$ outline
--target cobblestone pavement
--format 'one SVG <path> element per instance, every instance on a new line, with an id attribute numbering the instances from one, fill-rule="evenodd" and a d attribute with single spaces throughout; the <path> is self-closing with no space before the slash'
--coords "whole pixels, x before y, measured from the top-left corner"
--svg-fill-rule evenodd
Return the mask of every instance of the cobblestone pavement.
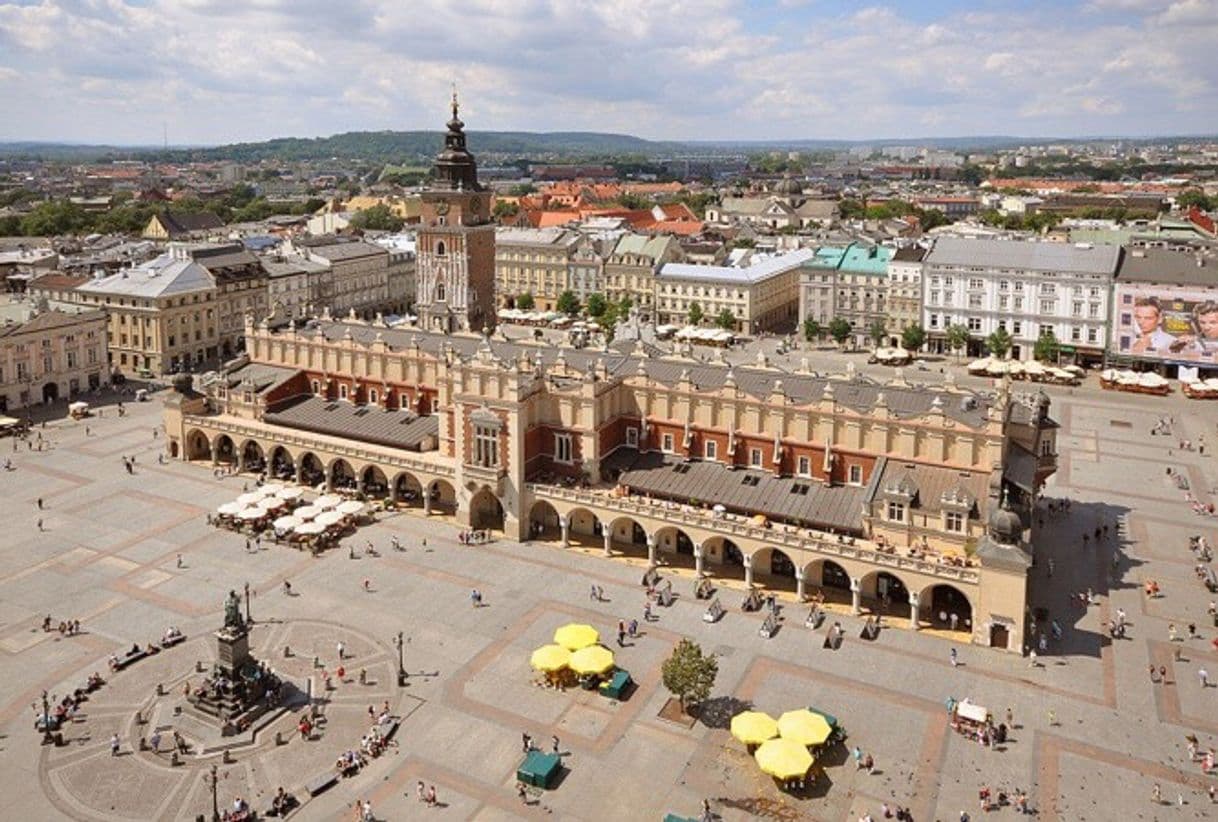
<path id="1" fill-rule="evenodd" d="M 611 636 L 618 619 L 642 616 L 637 566 L 547 544 L 461 546 L 453 523 L 400 513 L 360 531 L 353 543 L 374 540 L 383 556 L 350 560 L 344 548 L 316 559 L 277 545 L 246 553 L 243 538 L 206 526 L 204 513 L 240 494 L 245 478 L 214 479 L 205 467 L 157 463 L 159 402 L 131 404 L 121 420 L 110 407 L 86 424 L 56 420 L 41 430 L 50 447 L 38 453 L 0 441 L 17 470 L 0 473 L 0 783 L 9 819 L 188 819 L 210 811 L 209 758 L 190 757 L 175 769 L 164 755 L 138 750 L 137 709 L 159 727 L 175 722 L 158 684 L 173 694 L 215 650 L 209 632 L 219 624 L 225 592 L 251 584 L 254 652 L 299 682 L 336 667 L 336 642 L 348 647 L 347 678 L 326 694 L 319 738 L 276 745 L 269 733 L 232 751 L 233 762 L 219 764 L 221 807 L 240 794 L 262 808 L 280 784 L 297 793 L 365 731 L 368 704 L 403 715 L 398 747 L 304 806 L 299 818 L 334 818 L 359 798 L 371 799 L 378 818 L 653 820 L 670 811 L 695 817 L 705 796 L 725 819 L 853 820 L 887 802 L 910 806 L 917 820 L 956 820 L 963 809 L 978 817 L 978 788 L 1026 789 L 1041 819 L 1181 819 L 1213 816 L 1205 790 L 1213 780 L 1186 756 L 1185 734 L 1216 745 L 1215 688 L 1200 687 L 1199 666 L 1218 676 L 1206 591 L 1195 577 L 1187 536 L 1205 532 L 1218 543 L 1218 520 L 1195 516 L 1165 469 L 1182 471 L 1198 499 L 1209 502 L 1218 483 L 1216 461 L 1178 448 L 1179 438 L 1218 440 L 1218 404 L 1052 389 L 1063 429 L 1061 467 L 1047 494 L 1074 498 L 1069 516 L 1047 516 L 1038 541 L 1033 597 L 1065 631 L 1039 666 L 983 648 L 958 646 L 961 667 L 950 666 L 947 639 L 892 627 L 875 642 L 856 641 L 858 622 L 842 615 L 848 639 L 838 652 L 827 651 L 794 608 L 774 639 L 758 638 L 759 617 L 739 613 L 735 593 L 724 598 L 730 613 L 714 626 L 704 623 L 683 577 L 674 584 L 683 597 L 618 655 L 639 686 L 620 704 L 583 691 L 560 693 L 531 687 L 528 654 L 566 620 L 589 621 Z M 878 765 L 874 774 L 857 771 L 843 750 L 826 759 L 826 780 L 801 799 L 781 795 L 722 727 L 674 725 L 658 716 L 667 696 L 659 681 L 660 663 L 682 635 L 720 655 L 716 700 L 740 699 L 774 714 L 811 704 L 836 714 Z M 115 675 L 66 729 L 63 748 L 40 747 L 32 709 L 44 688 L 56 696 L 105 665 L 107 655 L 159 636 L 169 624 L 182 629 L 189 641 Z M 560 786 L 522 805 L 514 790 L 522 731 L 545 744 L 558 735 L 567 768 Z M 1014 713 L 1016 728 L 1005 746 L 990 751 L 949 731 L 943 708 L 948 695 Z M 1112 643 L 1099 629 L 1120 607 L 1129 617 L 1128 637 Z M 1117 545 L 1079 542 L 1100 521 L 1118 523 Z M 47 615 L 83 623 L 78 637 L 40 630 Z M 418 780 L 435 786 L 442 807 L 424 811 L 413 796 Z M 394 684 L 396 632 L 405 632 L 406 688 Z M 1150 436 L 1150 426 L 1166 414 L 1178 418 L 1174 437 Z M 1092 588 L 1099 604 L 1086 609 L 1068 604 L 1068 594 Z M 1147 600 L 1140 591 L 1146 579 L 1158 580 L 1165 596 Z M 1200 637 L 1170 643 L 1168 624 L 1185 637 L 1192 621 Z M 1168 669 L 1166 685 L 1149 681 L 1150 664 Z M 606 602 L 588 601 L 592 582 L 605 587 Z M 482 590 L 486 607 L 471 608 L 469 591 Z M 118 733 L 123 756 L 110 757 L 109 739 Z M 138 458 L 133 476 L 123 471 L 122 456 Z M 388 549 L 391 534 L 408 546 L 402 554 Z M 1157 782 L 1165 804 L 1150 800 Z M 281 593 L 286 578 L 298 595 Z"/>

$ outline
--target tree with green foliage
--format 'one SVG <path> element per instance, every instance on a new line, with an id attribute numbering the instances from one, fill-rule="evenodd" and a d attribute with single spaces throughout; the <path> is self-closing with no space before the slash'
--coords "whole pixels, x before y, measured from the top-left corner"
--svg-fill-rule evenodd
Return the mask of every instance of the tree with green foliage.
<path id="1" fill-rule="evenodd" d="M 382 203 L 360 211 L 353 216 L 350 223 L 352 227 L 363 230 L 392 231 L 399 231 L 405 224 L 404 219 L 394 214 L 388 204 Z"/>
<path id="2" fill-rule="evenodd" d="M 843 219 L 854 219 L 863 217 L 866 210 L 863 203 L 859 199 L 844 197 L 838 203 L 839 216 Z"/>
<path id="3" fill-rule="evenodd" d="M 735 249 L 750 248 L 754 248 L 756 244 L 754 239 L 746 237 L 740 237 L 731 241 L 731 248 Z"/>
<path id="4" fill-rule="evenodd" d="M 520 310 L 528 311 L 533 309 L 535 305 L 535 301 L 531 292 L 525 292 L 516 297 L 515 302 L 515 307 Z"/>
<path id="5" fill-rule="evenodd" d="M 616 204 L 623 208 L 631 210 L 648 210 L 652 208 L 655 203 L 645 198 L 628 192 L 624 192 L 615 199 Z"/>
<path id="6" fill-rule="evenodd" d="M 945 331 L 946 339 L 950 349 L 954 351 L 959 359 L 959 354 L 962 349 L 966 348 L 971 337 L 968 327 L 961 324 L 954 324 L 948 326 Z"/>
<path id="7" fill-rule="evenodd" d="M 92 217 L 80 207 L 67 200 L 54 200 L 41 203 L 21 218 L 20 227 L 22 236 L 49 236 L 69 234 L 86 233 L 92 228 Z"/>
<path id="8" fill-rule="evenodd" d="M 881 319 L 876 318 L 870 325 L 868 329 L 868 335 L 877 347 L 881 345 L 887 336 L 887 330 L 885 322 Z"/>
<path id="9" fill-rule="evenodd" d="M 1060 344 L 1055 335 L 1052 329 L 1046 329 L 1038 338 L 1034 345 L 1033 357 L 1037 360 L 1043 362 L 1057 362 L 1060 350 Z"/>
<path id="10" fill-rule="evenodd" d="M 819 340 L 824 334 L 825 330 L 817 320 L 811 317 L 807 317 L 803 324 L 803 333 L 806 341 L 811 342 L 815 340 Z"/>
<path id="11" fill-rule="evenodd" d="M 507 200 L 497 200 L 493 209 L 492 213 L 495 218 L 499 220 L 514 217 L 519 213 L 519 203 Z"/>
<path id="12" fill-rule="evenodd" d="M 828 324 L 828 333 L 833 340 L 840 346 L 844 344 L 850 336 L 852 332 L 852 324 L 844 318 L 836 317 Z"/>
<path id="13" fill-rule="evenodd" d="M 589 316 L 595 319 L 602 317 L 607 309 L 608 304 L 604 296 L 598 292 L 589 295 L 586 308 Z"/>
<path id="14" fill-rule="evenodd" d="M 986 347 L 994 357 L 1001 359 L 1005 357 L 1010 350 L 1012 345 L 1012 339 L 1009 333 L 1003 328 L 998 328 L 986 338 Z"/>
<path id="15" fill-rule="evenodd" d="M 688 325 L 700 326 L 704 318 L 704 312 L 701 306 L 698 302 L 694 301 L 689 304 L 687 318 Z"/>
<path id="16" fill-rule="evenodd" d="M 905 350 L 912 352 L 920 351 L 925 343 L 926 339 L 926 334 L 924 329 L 919 325 L 915 324 L 907 327 L 902 331 L 901 336 L 902 345 Z"/>
<path id="17" fill-rule="evenodd" d="M 666 689 L 679 700 L 682 710 L 686 711 L 709 698 L 712 689 L 718 673 L 717 659 L 712 655 L 705 654 L 700 646 L 688 639 L 682 638 L 674 649 L 670 657 L 662 663 L 662 681 Z"/>
<path id="18" fill-rule="evenodd" d="M 959 179 L 973 186 L 978 186 L 984 179 L 985 175 L 983 170 L 978 166 L 970 164 L 964 164 L 958 170 Z"/>
<path id="19" fill-rule="evenodd" d="M 1212 197 L 1208 196 L 1202 191 L 1198 189 L 1187 189 L 1174 197 L 1177 206 L 1182 209 L 1188 209 L 1195 206 L 1203 211 L 1210 211 L 1218 208 L 1218 197 Z"/>
<path id="20" fill-rule="evenodd" d="M 517 197 L 529 195 L 534 193 L 538 190 L 534 185 L 525 183 L 527 184 L 517 184 L 510 187 L 508 191 L 508 195 Z"/>
<path id="21" fill-rule="evenodd" d="M 736 326 L 736 315 L 729 309 L 724 307 L 715 318 L 715 324 L 719 327 L 726 330 L 735 330 Z"/>
<path id="22" fill-rule="evenodd" d="M 717 195 L 713 192 L 708 191 L 695 194 L 685 193 L 680 197 L 678 201 L 683 203 L 691 209 L 700 219 L 705 217 L 707 207 L 712 204 L 718 201 Z"/>
<path id="23" fill-rule="evenodd" d="M 574 292 L 567 290 L 561 293 L 556 302 L 556 309 L 560 312 L 573 316 L 579 314 L 581 307 L 580 301 Z"/>
<path id="24" fill-rule="evenodd" d="M 922 231 L 927 231 L 940 226 L 949 224 L 953 221 L 947 216 L 945 212 L 939 209 L 932 208 L 930 209 L 916 209 L 914 213 L 918 218 L 920 226 Z"/>

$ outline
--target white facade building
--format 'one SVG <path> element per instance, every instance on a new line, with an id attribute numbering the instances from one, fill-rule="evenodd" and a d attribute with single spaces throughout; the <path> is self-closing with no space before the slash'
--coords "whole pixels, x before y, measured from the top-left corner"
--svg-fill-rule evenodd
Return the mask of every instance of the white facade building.
<path id="1" fill-rule="evenodd" d="M 1011 359 L 1031 360 L 1036 339 L 1051 330 L 1061 345 L 1063 360 L 1101 361 L 1106 342 L 1113 279 L 1122 254 L 1119 246 L 1004 240 L 974 240 L 939 238 L 926 258 L 922 277 L 923 299 L 923 323 L 933 351 L 947 351 L 946 329 L 953 324 L 965 325 L 970 334 L 969 354 L 983 353 L 986 338 L 1002 327 L 1012 336 Z"/>

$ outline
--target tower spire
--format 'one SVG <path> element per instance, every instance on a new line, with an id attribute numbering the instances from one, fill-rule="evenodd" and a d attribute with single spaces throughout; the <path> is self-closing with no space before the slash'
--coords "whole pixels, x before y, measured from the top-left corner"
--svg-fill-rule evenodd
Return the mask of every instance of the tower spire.
<path id="1" fill-rule="evenodd" d="M 451 101 L 452 117 L 454 121 L 458 119 L 459 104 L 456 84 L 455 79 L 452 83 L 452 94 Z"/>

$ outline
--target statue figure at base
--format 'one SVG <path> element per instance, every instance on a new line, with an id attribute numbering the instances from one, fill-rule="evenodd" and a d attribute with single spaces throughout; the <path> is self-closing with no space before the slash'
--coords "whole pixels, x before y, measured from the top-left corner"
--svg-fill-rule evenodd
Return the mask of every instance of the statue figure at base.
<path id="1" fill-rule="evenodd" d="M 225 602 L 225 607 L 224 628 L 242 632 L 245 628 L 244 621 L 241 615 L 240 608 L 240 599 L 235 591 L 231 589 Z"/>

